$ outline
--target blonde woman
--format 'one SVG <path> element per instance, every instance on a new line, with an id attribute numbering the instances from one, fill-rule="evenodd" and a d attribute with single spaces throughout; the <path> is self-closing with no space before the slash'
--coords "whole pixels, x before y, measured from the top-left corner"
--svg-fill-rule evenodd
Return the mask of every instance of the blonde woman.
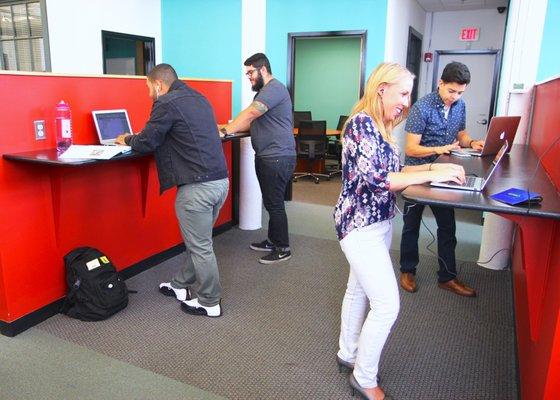
<path id="1" fill-rule="evenodd" d="M 341 328 L 337 358 L 338 365 L 354 371 L 349 376 L 349 383 L 353 392 L 357 391 L 364 399 L 385 399 L 385 394 L 377 383 L 378 367 L 381 352 L 399 312 L 399 296 L 397 284 L 389 253 L 396 199 L 395 193 L 412 184 L 419 184 L 431 181 L 447 181 L 464 182 L 465 173 L 462 167 L 454 164 L 431 164 L 401 167 L 399 150 L 392 136 L 393 128 L 405 118 L 409 107 L 414 75 L 399 64 L 383 63 L 376 68 L 369 77 L 364 95 L 355 105 L 343 131 L 343 185 L 334 213 L 336 231 L 342 249 L 350 266 L 348 282 L 342 305 Z"/>

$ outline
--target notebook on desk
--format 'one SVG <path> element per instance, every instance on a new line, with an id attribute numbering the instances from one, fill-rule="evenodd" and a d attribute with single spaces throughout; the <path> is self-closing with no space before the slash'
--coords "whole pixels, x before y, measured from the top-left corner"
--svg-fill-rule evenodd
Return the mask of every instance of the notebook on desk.
<path id="1" fill-rule="evenodd" d="M 118 136 L 125 133 L 133 133 L 130 124 L 127 112 L 125 109 L 117 109 L 113 110 L 98 110 L 92 111 L 92 113 L 100 144 L 103 145 L 115 145 L 115 141 Z"/>
<path id="2" fill-rule="evenodd" d="M 63 153 L 57 157 L 61 160 L 88 160 L 92 159 L 103 160 L 108 160 L 119 154 L 130 151 L 130 146 L 110 145 L 72 145 Z"/>
<path id="3" fill-rule="evenodd" d="M 483 150 L 465 149 L 460 149 L 457 153 L 452 150 L 452 154 L 462 155 L 459 153 L 466 154 L 473 156 L 488 156 L 497 154 L 501 148 L 503 143 L 503 139 L 507 140 L 511 145 L 513 143 L 521 117 L 519 116 L 501 116 L 497 117 L 492 117 L 488 129 Z M 506 152 L 510 152 L 511 146 L 509 146 Z"/>
<path id="4" fill-rule="evenodd" d="M 479 177 L 467 176 L 464 184 L 460 184 L 453 182 L 431 182 L 430 185 L 436 187 L 472 191 L 479 192 L 483 190 L 502 159 L 508 148 L 508 142 L 509 141 L 505 140 L 502 145 L 492 163 L 492 167 L 488 171 L 485 177 Z"/>

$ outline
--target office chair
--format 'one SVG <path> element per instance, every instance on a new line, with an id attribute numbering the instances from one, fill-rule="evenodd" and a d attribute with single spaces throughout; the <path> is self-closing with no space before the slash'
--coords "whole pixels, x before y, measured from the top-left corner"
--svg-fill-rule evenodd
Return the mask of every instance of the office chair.
<path id="1" fill-rule="evenodd" d="M 339 119 L 336 130 L 342 131 L 343 128 L 348 118 L 349 117 L 345 115 L 341 115 L 340 114 Z"/>
<path id="2" fill-rule="evenodd" d="M 293 114 L 293 122 L 294 128 L 299 128 L 300 126 L 300 122 L 304 120 L 308 121 L 312 120 L 312 115 L 311 111 L 294 111 Z"/>
<path id="3" fill-rule="evenodd" d="M 342 130 L 349 116 L 341 115 L 340 114 L 339 119 L 337 126 L 337 130 L 341 131 L 340 135 L 334 138 L 334 140 L 330 140 L 333 137 L 329 137 L 329 141 L 328 146 L 326 158 L 333 160 L 337 160 L 336 170 L 329 172 L 329 177 L 331 177 L 338 174 L 342 174 L 342 166 L 341 162 L 342 150 L 341 140 Z"/>
<path id="4" fill-rule="evenodd" d="M 294 173 L 293 181 L 296 182 L 299 178 L 306 177 L 312 177 L 317 185 L 321 177 L 331 180 L 328 174 L 316 173 L 313 172 L 313 162 L 325 158 L 327 144 L 326 129 L 326 121 L 308 121 L 304 120 L 300 122 L 298 134 L 296 138 L 297 157 L 307 159 L 307 171 Z"/>

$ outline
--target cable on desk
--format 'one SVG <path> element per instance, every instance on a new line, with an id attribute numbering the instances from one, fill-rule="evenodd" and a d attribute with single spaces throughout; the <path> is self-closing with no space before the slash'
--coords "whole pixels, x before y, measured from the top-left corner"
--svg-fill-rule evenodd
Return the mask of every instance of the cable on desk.
<path id="1" fill-rule="evenodd" d="M 405 212 L 405 213 L 402 212 L 398 206 L 398 204 L 399 203 L 395 202 L 395 207 L 397 210 L 403 217 L 409 213 L 409 210 L 417 205 L 417 203 L 413 203 L 406 207 Z"/>

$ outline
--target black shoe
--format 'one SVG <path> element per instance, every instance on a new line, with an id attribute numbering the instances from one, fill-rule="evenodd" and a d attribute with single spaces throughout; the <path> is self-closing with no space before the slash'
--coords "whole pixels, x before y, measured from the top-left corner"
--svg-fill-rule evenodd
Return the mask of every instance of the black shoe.
<path id="1" fill-rule="evenodd" d="M 356 380 L 352 373 L 348 376 L 349 385 L 351 388 L 352 393 L 352 397 L 354 397 L 356 393 L 360 396 L 360 398 L 368 400 L 372 398 L 366 393 L 364 389 Z"/>
<path id="2" fill-rule="evenodd" d="M 338 365 L 340 374 L 341 373 L 346 372 L 346 373 L 353 372 L 354 367 L 355 367 L 354 363 L 349 362 L 342 359 L 337 355 L 336 357 L 336 361 Z M 381 384 L 381 379 L 379 375 L 379 373 L 376 378 L 378 384 Z"/>
<path id="3" fill-rule="evenodd" d="M 222 316 L 221 301 L 217 304 L 210 307 L 201 305 L 198 301 L 198 298 L 194 298 L 194 299 L 181 302 L 181 310 L 189 314 L 194 315 L 205 316 L 215 318 Z"/>
<path id="4" fill-rule="evenodd" d="M 291 253 L 289 250 L 285 250 L 275 249 L 269 254 L 259 259 L 260 264 L 272 264 L 285 261 L 290 259 L 291 257 Z"/>
<path id="5" fill-rule="evenodd" d="M 372 399 L 371 398 L 365 391 L 365 389 L 360 385 L 359 384 L 352 373 L 351 373 L 348 378 L 349 383 L 352 393 L 352 397 L 354 397 L 356 393 L 363 399 L 368 400 Z M 393 397 L 390 396 L 386 394 L 385 395 L 383 399 L 386 400 L 393 400 Z M 379 380 L 380 382 L 379 376 L 377 380 L 379 384 Z"/>
<path id="6" fill-rule="evenodd" d="M 338 365 L 340 374 L 341 373 L 346 372 L 352 372 L 354 368 L 354 363 L 351 363 L 342 359 L 337 355 L 336 357 L 336 361 Z"/>
<path id="7" fill-rule="evenodd" d="M 250 244 L 250 248 L 257 251 L 270 252 L 274 250 L 274 244 L 272 243 L 267 239 L 264 240 L 264 241 L 256 243 L 252 243 Z"/>

